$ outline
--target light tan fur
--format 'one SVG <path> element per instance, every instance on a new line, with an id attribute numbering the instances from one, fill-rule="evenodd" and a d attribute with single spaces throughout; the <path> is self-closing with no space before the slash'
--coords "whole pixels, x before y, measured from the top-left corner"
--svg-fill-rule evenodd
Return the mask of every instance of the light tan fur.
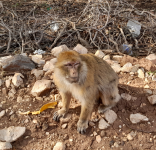
<path id="1" fill-rule="evenodd" d="M 88 121 L 90 117 L 96 99 L 101 98 L 103 105 L 99 105 L 99 113 L 102 113 L 113 106 L 119 101 L 120 97 L 118 93 L 118 77 L 114 70 L 107 64 L 108 63 L 100 58 L 99 58 L 92 54 L 78 54 L 77 52 L 73 51 L 67 51 L 59 54 L 57 63 L 56 64 L 54 72 L 54 81 L 59 90 L 62 97 L 63 106 L 61 110 L 57 111 L 54 115 L 54 120 L 59 120 L 59 118 L 63 116 L 68 112 L 71 96 L 73 96 L 73 97 L 81 102 L 81 112 L 79 120 L 77 124 L 77 129 L 81 134 L 85 133 L 85 132 L 88 127 Z M 67 62 L 67 64 L 69 62 L 78 61 L 80 62 L 80 67 L 77 71 L 79 75 L 79 79 L 76 83 L 72 83 L 68 82 L 66 76 L 71 76 L 67 73 L 69 72 L 64 73 L 64 67 L 61 67 Z"/>

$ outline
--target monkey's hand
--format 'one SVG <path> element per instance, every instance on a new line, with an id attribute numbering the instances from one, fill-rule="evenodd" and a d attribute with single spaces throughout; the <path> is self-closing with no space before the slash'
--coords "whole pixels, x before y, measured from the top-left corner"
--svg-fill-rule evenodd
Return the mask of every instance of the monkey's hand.
<path id="1" fill-rule="evenodd" d="M 84 134 L 85 133 L 87 128 L 88 128 L 88 120 L 82 121 L 83 120 L 79 120 L 77 124 L 77 130 L 80 134 Z"/>
<path id="2" fill-rule="evenodd" d="M 53 120 L 58 121 L 60 120 L 60 118 L 65 116 L 67 112 L 65 109 L 61 109 L 61 110 L 56 111 L 53 116 Z"/>

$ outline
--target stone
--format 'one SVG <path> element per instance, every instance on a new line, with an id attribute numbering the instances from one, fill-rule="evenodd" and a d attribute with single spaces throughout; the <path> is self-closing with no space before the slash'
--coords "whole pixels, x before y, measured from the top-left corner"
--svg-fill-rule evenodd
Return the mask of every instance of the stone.
<path id="1" fill-rule="evenodd" d="M 12 126 L 11 127 L 3 129 L 0 130 L 0 141 L 10 142 L 14 142 L 15 141 L 19 138 L 25 133 L 26 129 L 25 127 L 18 127 L 20 126 L 16 127 Z"/>
<path id="2" fill-rule="evenodd" d="M 155 73 L 152 77 L 152 81 L 156 81 L 156 75 Z"/>
<path id="3" fill-rule="evenodd" d="M 151 61 L 145 58 L 141 58 L 143 59 L 140 59 L 138 63 L 140 67 L 141 67 L 148 71 L 155 71 L 156 69 L 156 65 Z"/>
<path id="4" fill-rule="evenodd" d="M 131 72 L 136 73 L 138 71 L 139 65 L 137 64 L 138 65 L 132 66 L 131 71 Z"/>
<path id="5" fill-rule="evenodd" d="M 23 102 L 23 98 L 20 96 L 17 97 L 17 102 L 20 103 L 22 103 Z"/>
<path id="6" fill-rule="evenodd" d="M 122 98 L 128 101 L 131 100 L 132 96 L 126 93 L 122 93 L 121 96 Z"/>
<path id="7" fill-rule="evenodd" d="M 133 65 L 129 62 L 125 64 L 121 69 L 122 72 L 131 72 L 132 66 Z"/>
<path id="8" fill-rule="evenodd" d="M 137 73 L 138 71 L 138 77 L 143 79 L 145 77 L 144 73 L 142 69 L 138 69 Z"/>
<path id="9" fill-rule="evenodd" d="M 34 62 L 39 65 L 44 65 L 45 64 L 45 60 L 42 59 L 42 55 L 32 55 L 31 57 L 33 62 Z"/>
<path id="10" fill-rule="evenodd" d="M 121 60 L 120 63 L 121 66 L 124 66 L 126 63 L 137 64 L 138 60 L 137 58 L 129 56 L 130 55 L 124 55 Z"/>
<path id="11" fill-rule="evenodd" d="M 153 96 L 149 96 L 147 97 L 149 101 L 152 105 L 156 104 L 156 95 L 151 95 Z"/>
<path id="12" fill-rule="evenodd" d="M 7 88 L 9 88 L 11 84 L 11 79 L 9 79 L 5 81 L 5 84 Z"/>
<path id="13" fill-rule="evenodd" d="M 98 124 L 99 129 L 105 129 L 109 127 L 109 125 L 102 117 L 99 122 L 99 126 Z"/>
<path id="14" fill-rule="evenodd" d="M 21 79 L 25 77 L 20 73 L 15 73 L 15 74 L 12 79 L 12 83 L 17 87 L 21 86 L 23 83 L 23 79 Z"/>
<path id="15" fill-rule="evenodd" d="M 148 94 L 152 94 L 153 93 L 152 90 L 148 89 L 144 89 L 144 92 Z"/>
<path id="16" fill-rule="evenodd" d="M 65 45 L 61 45 L 57 47 L 56 47 L 51 50 L 52 55 L 56 56 L 56 58 L 59 54 L 60 53 L 64 51 L 69 51 L 69 48 Z"/>
<path id="17" fill-rule="evenodd" d="M 4 85 L 3 84 L 3 80 L 1 78 L 0 80 L 0 86 Z"/>
<path id="18" fill-rule="evenodd" d="M 61 125 L 62 129 L 66 129 L 67 127 L 67 123 L 63 124 L 62 127 Z"/>
<path id="19" fill-rule="evenodd" d="M 141 121 L 148 121 L 149 120 L 146 116 L 139 114 L 141 113 L 137 113 L 135 114 L 131 114 L 130 117 L 130 121 L 134 124 L 139 123 Z"/>
<path id="20" fill-rule="evenodd" d="M 31 70 L 35 68 L 35 64 L 32 62 L 30 58 L 25 56 L 20 55 L 16 55 L 14 56 L 13 56 L 9 58 L 2 62 L 2 67 L 4 71 L 16 72 L 19 71 L 19 72 L 23 70 Z"/>
<path id="21" fill-rule="evenodd" d="M 117 55 L 115 55 L 111 58 L 114 60 L 120 62 L 122 60 L 123 56 Z"/>
<path id="22" fill-rule="evenodd" d="M 7 142 L 0 142 L 0 150 L 3 150 L 12 149 L 12 147 L 11 143 Z"/>
<path id="23" fill-rule="evenodd" d="M 55 146 L 54 145 L 53 150 L 65 150 L 66 147 L 64 143 L 62 142 L 57 142 Z"/>
<path id="24" fill-rule="evenodd" d="M 100 134 L 102 138 L 103 137 L 107 134 L 106 133 L 103 129 Z"/>
<path id="25" fill-rule="evenodd" d="M 153 90 L 153 95 L 156 95 L 156 89 Z"/>
<path id="26" fill-rule="evenodd" d="M 2 88 L 2 93 L 5 97 L 7 94 L 7 89 L 6 88 Z"/>
<path id="27" fill-rule="evenodd" d="M 31 94 L 34 96 L 40 96 L 42 94 L 46 94 L 44 92 L 48 93 L 46 92 L 51 89 L 51 83 L 52 81 L 51 80 L 47 80 L 43 79 L 44 80 L 37 80 L 34 85 L 31 91 Z"/>
<path id="28" fill-rule="evenodd" d="M 2 67 L 4 62 L 12 57 L 11 54 L 10 56 L 0 57 L 0 67 Z"/>
<path id="29" fill-rule="evenodd" d="M 2 110 L 0 113 L 0 118 L 2 118 L 5 114 L 5 110 Z"/>
<path id="30" fill-rule="evenodd" d="M 129 141 L 133 140 L 136 135 L 136 132 L 131 131 L 127 136 L 127 138 Z"/>
<path id="31" fill-rule="evenodd" d="M 149 85 L 145 85 L 144 88 L 147 89 L 149 88 Z"/>
<path id="32" fill-rule="evenodd" d="M 68 114 L 63 117 L 65 118 L 60 118 L 60 123 L 62 124 L 70 122 L 70 121 L 72 117 L 72 115 L 70 114 Z"/>
<path id="33" fill-rule="evenodd" d="M 119 73 L 121 71 L 121 67 L 120 64 L 116 63 L 112 64 L 111 66 L 116 73 Z"/>
<path id="34" fill-rule="evenodd" d="M 94 131 L 93 134 L 95 137 L 97 134 L 97 132 Z"/>
<path id="35" fill-rule="evenodd" d="M 37 80 L 41 79 L 42 75 L 43 77 L 44 71 L 42 70 L 33 69 L 31 72 L 31 74 L 34 74 Z"/>
<path id="36" fill-rule="evenodd" d="M 110 55 L 105 55 L 103 59 L 104 60 L 110 60 Z"/>
<path id="37" fill-rule="evenodd" d="M 101 136 L 99 135 L 96 136 L 96 140 L 99 144 L 101 141 Z"/>
<path id="38" fill-rule="evenodd" d="M 89 126 L 93 127 L 94 125 L 95 127 L 95 123 L 91 121 L 89 121 Z"/>
<path id="39" fill-rule="evenodd" d="M 155 65 L 156 63 L 156 55 L 155 54 L 151 54 L 147 56 L 146 59 L 147 59 L 154 63 Z"/>
<path id="40" fill-rule="evenodd" d="M 54 70 L 54 66 L 57 60 L 57 58 L 54 58 L 49 61 L 47 61 L 43 68 L 44 71 L 47 71 L 52 70 L 50 71 Z"/>
<path id="41" fill-rule="evenodd" d="M 88 50 L 83 46 L 81 44 L 77 44 L 77 46 L 72 49 L 74 50 L 81 54 L 87 54 Z"/>
<path id="42" fill-rule="evenodd" d="M 105 112 L 104 113 L 105 118 L 109 124 L 115 123 L 114 122 L 117 118 L 117 114 L 112 110 L 108 109 L 110 110 L 108 110 Z"/>
<path id="43" fill-rule="evenodd" d="M 100 57 L 98 58 L 102 58 L 106 55 L 100 50 L 97 50 L 95 54 L 95 56 Z"/>

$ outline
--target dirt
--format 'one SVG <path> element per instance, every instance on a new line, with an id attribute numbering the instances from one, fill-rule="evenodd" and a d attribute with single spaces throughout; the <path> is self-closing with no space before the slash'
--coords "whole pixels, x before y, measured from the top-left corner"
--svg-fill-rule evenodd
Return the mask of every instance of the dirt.
<path id="1" fill-rule="evenodd" d="M 118 118 L 110 127 L 104 130 L 100 130 L 98 127 L 98 122 L 99 121 L 95 122 L 95 127 L 89 126 L 85 135 L 78 134 L 76 125 L 78 120 L 81 108 L 79 103 L 73 99 L 71 102 L 69 113 L 72 116 L 70 121 L 67 124 L 67 128 L 63 129 L 61 122 L 55 122 L 52 118 L 54 112 L 59 109 L 58 106 L 54 109 L 48 109 L 44 111 L 39 115 L 20 115 L 19 111 L 25 112 L 28 111 L 34 111 L 39 110 L 41 106 L 49 102 L 54 101 L 54 99 L 49 97 L 49 95 L 53 95 L 59 93 L 56 89 L 54 94 L 53 92 L 42 97 L 44 100 L 38 100 L 33 97 L 30 93 L 33 85 L 36 80 L 34 76 L 28 72 L 23 74 L 25 77 L 24 84 L 24 88 L 16 88 L 16 93 L 12 99 L 2 93 L 2 88 L 6 88 L 4 84 L 0 89 L 0 101 L 3 107 L 0 107 L 0 111 L 5 110 L 8 112 L 0 119 L 0 129 L 2 129 L 11 126 L 22 126 L 26 127 L 26 133 L 16 141 L 12 143 L 13 147 L 13 150 L 51 150 L 58 141 L 64 142 L 66 146 L 66 150 L 98 150 L 103 149 L 108 150 L 113 149 L 118 150 L 145 150 L 143 149 L 152 150 L 156 150 L 156 117 L 155 119 L 156 111 L 156 107 L 150 104 L 147 98 L 148 94 L 144 92 L 144 86 L 147 85 L 149 86 L 151 90 L 156 89 L 156 85 L 154 81 L 150 80 L 147 82 L 143 79 L 138 78 L 137 75 L 132 76 L 128 73 L 119 73 L 119 93 L 127 93 L 136 98 L 136 100 L 126 101 L 122 99 L 119 102 L 113 109 L 117 114 Z M 78 3 L 74 3 L 70 2 L 65 5 L 66 1 L 61 1 L 66 7 L 66 9 L 60 5 L 58 1 L 30 1 L 26 0 L 21 1 L 13 0 L 15 1 L 1 0 L 5 5 L 11 8 L 16 8 L 17 10 L 21 10 L 21 14 L 28 12 L 29 8 L 35 5 L 36 2 L 40 3 L 42 7 L 46 10 L 53 4 L 62 10 L 61 14 L 78 13 L 83 8 L 84 4 L 83 2 L 78 8 Z M 141 113 L 149 118 L 149 122 L 142 122 L 135 125 L 130 122 L 129 115 L 134 113 Z M 147 1 L 145 6 L 145 2 L 139 1 L 131 1 L 130 2 L 136 5 L 138 8 L 155 9 L 156 3 L 155 1 Z M 136 131 L 137 133 L 135 138 L 131 141 L 123 141 L 123 138 L 132 131 Z M 98 104 L 97 103 L 93 111 L 94 117 L 100 119 L 101 115 L 97 111 Z M 24 101 L 21 103 L 16 102 L 19 95 L 23 97 L 24 100 L 26 96 L 29 96 L 29 101 Z M 96 136 L 92 136 L 94 131 L 99 135 L 101 135 L 102 140 L 99 144 L 96 140 Z M 75 5 L 75 10 L 68 10 L 69 5 L 72 9 Z M 114 143 L 118 143 L 118 147 L 114 147 Z M 104 131 L 104 136 L 100 133 Z M 8 76 L 2 78 L 5 80 Z M 33 122 L 37 120 L 37 124 Z M 11 88 L 7 89 L 8 92 Z M 50 58 L 44 58 L 48 60 Z M 13 114 L 9 114 L 13 111 Z M 132 64 L 135 65 L 136 63 Z"/>

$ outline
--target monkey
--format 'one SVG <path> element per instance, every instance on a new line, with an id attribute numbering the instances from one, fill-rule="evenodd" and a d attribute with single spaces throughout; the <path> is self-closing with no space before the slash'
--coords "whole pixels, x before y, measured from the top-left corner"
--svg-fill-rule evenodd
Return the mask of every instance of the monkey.
<path id="1" fill-rule="evenodd" d="M 85 133 L 87 128 L 88 128 L 88 122 L 92 112 L 95 103 L 97 99 L 101 98 L 102 102 L 102 104 L 98 107 L 98 111 L 99 113 L 103 113 L 107 110 L 114 106 L 120 100 L 120 96 L 118 92 L 118 76 L 108 63 L 101 58 L 98 57 L 93 54 L 80 54 L 77 52 L 73 50 L 68 50 L 70 51 L 64 51 L 59 54 L 57 58 L 57 60 L 55 64 L 53 78 L 55 84 L 58 88 L 61 96 L 62 98 L 62 104 L 63 104 L 62 108 L 54 113 L 53 118 L 55 121 L 59 121 L 60 118 L 66 116 L 64 115 L 68 113 L 71 97 L 71 96 L 80 101 L 81 105 L 81 111 L 78 123 L 77 124 L 77 130 L 80 134 L 84 134 Z"/>

